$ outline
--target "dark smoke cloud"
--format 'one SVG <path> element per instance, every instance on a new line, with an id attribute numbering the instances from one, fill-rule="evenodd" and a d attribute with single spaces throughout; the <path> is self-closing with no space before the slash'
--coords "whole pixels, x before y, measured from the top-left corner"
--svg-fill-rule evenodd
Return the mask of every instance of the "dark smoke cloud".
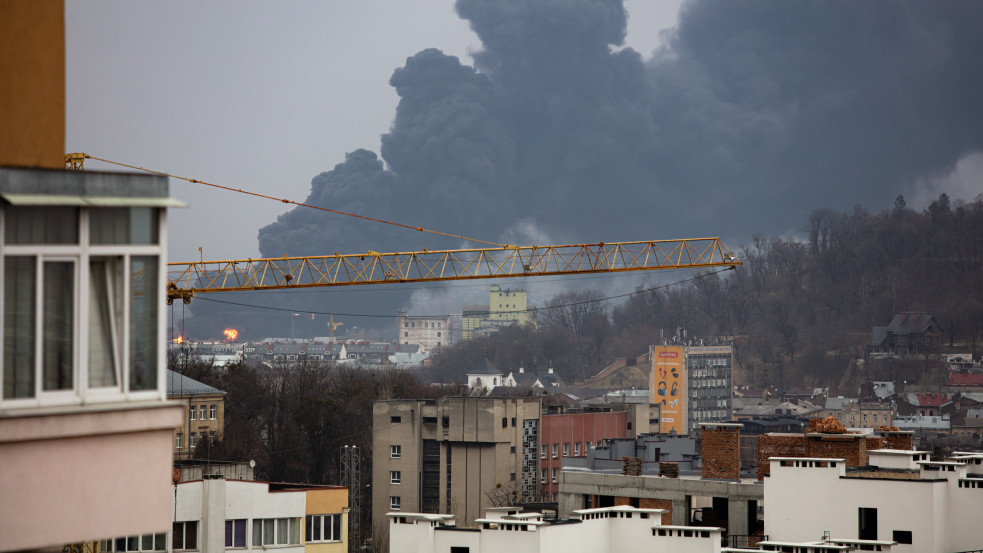
<path id="1" fill-rule="evenodd" d="M 962 156 L 983 149 L 983 3 L 968 1 L 917 2 L 795 1 L 695 1 L 685 4 L 667 46 L 646 57 L 622 45 L 628 16 L 620 0 L 458 0 L 456 9 L 483 41 L 472 67 L 430 48 L 413 56 L 389 80 L 401 97 L 391 130 L 382 137 L 381 157 L 361 149 L 313 180 L 310 203 L 492 240 L 513 235 L 521 224 L 560 241 L 617 241 L 719 235 L 740 243 L 756 232 L 781 233 L 798 228 L 812 209 L 823 206 L 843 208 L 859 203 L 880 210 L 919 178 L 953 168 Z M 260 249 L 264 256 L 462 246 L 459 242 L 298 208 L 259 231 Z M 363 298 L 339 303 L 351 309 L 395 311 L 397 305 L 374 306 Z"/>

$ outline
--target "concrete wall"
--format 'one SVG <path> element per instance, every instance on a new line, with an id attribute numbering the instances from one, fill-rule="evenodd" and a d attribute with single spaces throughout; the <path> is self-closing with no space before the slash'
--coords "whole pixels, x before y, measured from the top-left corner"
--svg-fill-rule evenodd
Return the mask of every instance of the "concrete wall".
<path id="1" fill-rule="evenodd" d="M 60 548 L 67 543 L 129 535 L 170 531 L 172 488 L 169 484 L 171 472 L 171 432 L 181 418 L 177 407 L 159 404 L 152 408 L 138 407 L 91 409 L 84 412 L 53 413 L 11 418 L 0 418 L 0 536 L 0 551 L 54 546 Z"/>
<path id="2" fill-rule="evenodd" d="M 58 169 L 64 168 L 65 128 L 65 37 L 64 4 L 62 0 L 38 0 L 28 1 L 2 0 L 0 4 L 0 79 L 0 145 L 0 166 L 40 167 Z"/>
<path id="3" fill-rule="evenodd" d="M 833 538 L 859 538 L 859 507 L 877 508 L 877 539 L 892 541 L 893 530 L 908 530 L 912 532 L 914 544 L 893 546 L 892 551 L 901 552 L 943 553 L 944 549 L 944 528 L 941 520 L 946 483 L 920 480 L 883 480 L 863 478 L 845 478 L 846 466 L 842 459 L 819 466 L 821 462 L 815 459 L 807 459 L 813 466 L 800 461 L 800 466 L 795 466 L 795 461 L 785 461 L 793 466 L 781 466 L 782 459 L 771 459 L 771 475 L 764 481 L 765 501 L 765 527 L 771 541 L 796 541 L 819 540 L 827 530 Z"/>

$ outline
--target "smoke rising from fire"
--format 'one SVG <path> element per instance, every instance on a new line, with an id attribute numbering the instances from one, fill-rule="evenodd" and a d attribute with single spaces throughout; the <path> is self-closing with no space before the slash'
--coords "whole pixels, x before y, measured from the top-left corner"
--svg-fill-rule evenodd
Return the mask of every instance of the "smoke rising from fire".
<path id="1" fill-rule="evenodd" d="M 521 225 L 560 242 L 588 242 L 720 235 L 737 246 L 756 232 L 781 233 L 800 227 L 812 208 L 863 205 L 879 210 L 930 175 L 950 173 L 961 159 L 983 150 L 983 110 L 978 100 L 983 90 L 983 2 L 732 1 L 696 0 L 683 5 L 677 26 L 663 49 L 644 55 L 622 45 L 628 16 L 620 0 L 457 0 L 456 9 L 478 35 L 484 47 L 473 54 L 473 66 L 433 48 L 412 55 L 389 79 L 400 99 L 391 129 L 381 137 L 380 153 L 356 148 L 344 161 L 313 179 L 308 203 L 502 242 Z M 258 232 L 263 256 L 461 247 L 456 241 L 296 208 Z M 365 295 L 332 295 L 331 309 L 359 312 L 393 312 L 408 299 L 375 301 Z"/>

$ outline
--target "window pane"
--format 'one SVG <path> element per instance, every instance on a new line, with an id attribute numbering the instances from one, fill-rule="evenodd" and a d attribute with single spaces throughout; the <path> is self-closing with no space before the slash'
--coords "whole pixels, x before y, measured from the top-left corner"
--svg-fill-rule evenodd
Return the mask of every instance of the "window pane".
<path id="1" fill-rule="evenodd" d="M 130 322 L 130 390 L 152 390 L 157 388 L 157 372 L 158 288 L 158 260 L 156 256 L 132 257 L 131 275 Z"/>
<path id="2" fill-rule="evenodd" d="M 341 521 L 342 515 L 331 515 L 332 529 L 332 534 L 330 539 L 337 541 L 342 540 L 341 533 Z"/>
<path id="3" fill-rule="evenodd" d="M 263 545 L 269 545 L 274 543 L 274 527 L 275 519 L 263 519 Z"/>
<path id="4" fill-rule="evenodd" d="M 252 546 L 258 546 L 262 544 L 262 519 L 253 519 L 252 542 Z"/>
<path id="5" fill-rule="evenodd" d="M 78 223 L 79 211 L 77 207 L 21 207 L 4 210 L 5 244 L 78 244 Z"/>
<path id="6" fill-rule="evenodd" d="M 233 547 L 233 535 L 234 521 L 230 520 L 225 520 L 225 547 L 228 548 Z"/>
<path id="7" fill-rule="evenodd" d="M 89 360 L 89 387 L 109 387 L 118 385 L 118 375 L 121 323 L 122 317 L 119 287 L 122 261 L 114 258 L 103 259 L 95 258 L 90 263 Z"/>
<path id="8" fill-rule="evenodd" d="M 184 539 L 184 522 L 174 522 L 172 529 L 172 549 L 183 549 Z"/>
<path id="9" fill-rule="evenodd" d="M 234 547 L 245 547 L 246 542 L 245 538 L 246 530 L 246 519 L 240 519 L 235 521 Z"/>
<path id="10" fill-rule="evenodd" d="M 115 540 L 116 544 L 115 551 L 122 552 L 126 551 L 126 538 L 118 538 Z"/>
<path id="11" fill-rule="evenodd" d="M 154 534 L 154 551 L 162 551 L 166 549 L 166 545 L 165 541 L 166 535 L 165 533 Z"/>
<path id="12" fill-rule="evenodd" d="M 299 518 L 289 518 L 289 544 L 300 544 L 299 527 Z"/>
<path id="13" fill-rule="evenodd" d="M 158 244 L 157 224 L 158 208 L 145 207 L 91 208 L 90 242 L 94 244 Z"/>
<path id="14" fill-rule="evenodd" d="M 277 524 L 277 544 L 285 544 L 289 543 L 289 539 L 287 519 L 278 519 Z"/>
<path id="15" fill-rule="evenodd" d="M 70 262 L 45 262 L 44 267 L 44 278 L 43 301 L 44 308 L 42 353 L 43 369 L 43 390 L 64 390 L 73 388 L 74 320 L 74 264 Z"/>
<path id="16" fill-rule="evenodd" d="M 34 257 L 6 257 L 4 261 L 4 312 L 3 397 L 7 399 L 14 398 L 33 397 L 35 386 L 35 318 L 36 314 L 35 297 L 36 269 Z"/>
<path id="17" fill-rule="evenodd" d="M 141 549 L 145 551 L 152 551 L 154 548 L 154 535 L 150 534 L 142 535 L 142 545 Z"/>
<path id="18" fill-rule="evenodd" d="M 321 516 L 308 516 L 308 522 L 307 541 L 316 541 L 322 539 L 321 526 Z"/>
<path id="19" fill-rule="evenodd" d="M 197 521 L 190 521 L 185 523 L 185 549 L 197 549 L 197 529 L 198 525 Z"/>

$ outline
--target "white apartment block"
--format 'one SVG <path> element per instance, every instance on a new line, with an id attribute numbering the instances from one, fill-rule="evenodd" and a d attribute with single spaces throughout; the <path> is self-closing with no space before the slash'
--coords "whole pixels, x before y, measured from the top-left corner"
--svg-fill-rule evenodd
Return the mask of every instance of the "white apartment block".
<path id="1" fill-rule="evenodd" d="M 593 553 L 619 553 L 633 551 L 656 553 L 721 553 L 721 529 L 713 527 L 665 526 L 660 524 L 662 510 L 619 506 L 573 511 L 571 520 L 560 523 L 547 523 L 539 513 L 520 514 L 516 511 L 489 510 L 484 518 L 475 521 L 477 528 L 467 529 L 456 527 L 453 515 L 445 515 L 390 512 L 390 553 L 487 553 L 510 552 L 535 553 L 568 553 L 574 551 L 589 551 Z"/>
<path id="2" fill-rule="evenodd" d="M 832 541 L 868 540 L 872 542 L 896 543 L 892 550 L 901 553 L 947 553 L 983 550 L 983 453 L 958 453 L 946 461 L 930 461 L 927 452 L 894 450 L 869 451 L 869 466 L 847 469 L 843 458 L 770 458 L 771 475 L 764 480 L 765 530 L 772 542 L 794 542 L 820 540 L 827 535 Z"/>
<path id="3" fill-rule="evenodd" d="M 451 344 L 450 329 L 450 317 L 444 316 L 408 316 L 405 311 L 400 311 L 398 316 L 397 343 L 403 345 L 421 345 L 421 352 L 433 352 Z"/>
<path id="4" fill-rule="evenodd" d="M 100 541 L 99 553 L 196 551 L 203 553 L 222 553 L 227 550 L 262 551 L 274 548 L 280 553 L 346 553 L 348 548 L 348 489 L 340 486 L 311 486 L 274 484 L 262 482 L 225 479 L 213 473 L 203 479 L 177 483 L 174 493 L 172 532 L 118 537 Z"/>

